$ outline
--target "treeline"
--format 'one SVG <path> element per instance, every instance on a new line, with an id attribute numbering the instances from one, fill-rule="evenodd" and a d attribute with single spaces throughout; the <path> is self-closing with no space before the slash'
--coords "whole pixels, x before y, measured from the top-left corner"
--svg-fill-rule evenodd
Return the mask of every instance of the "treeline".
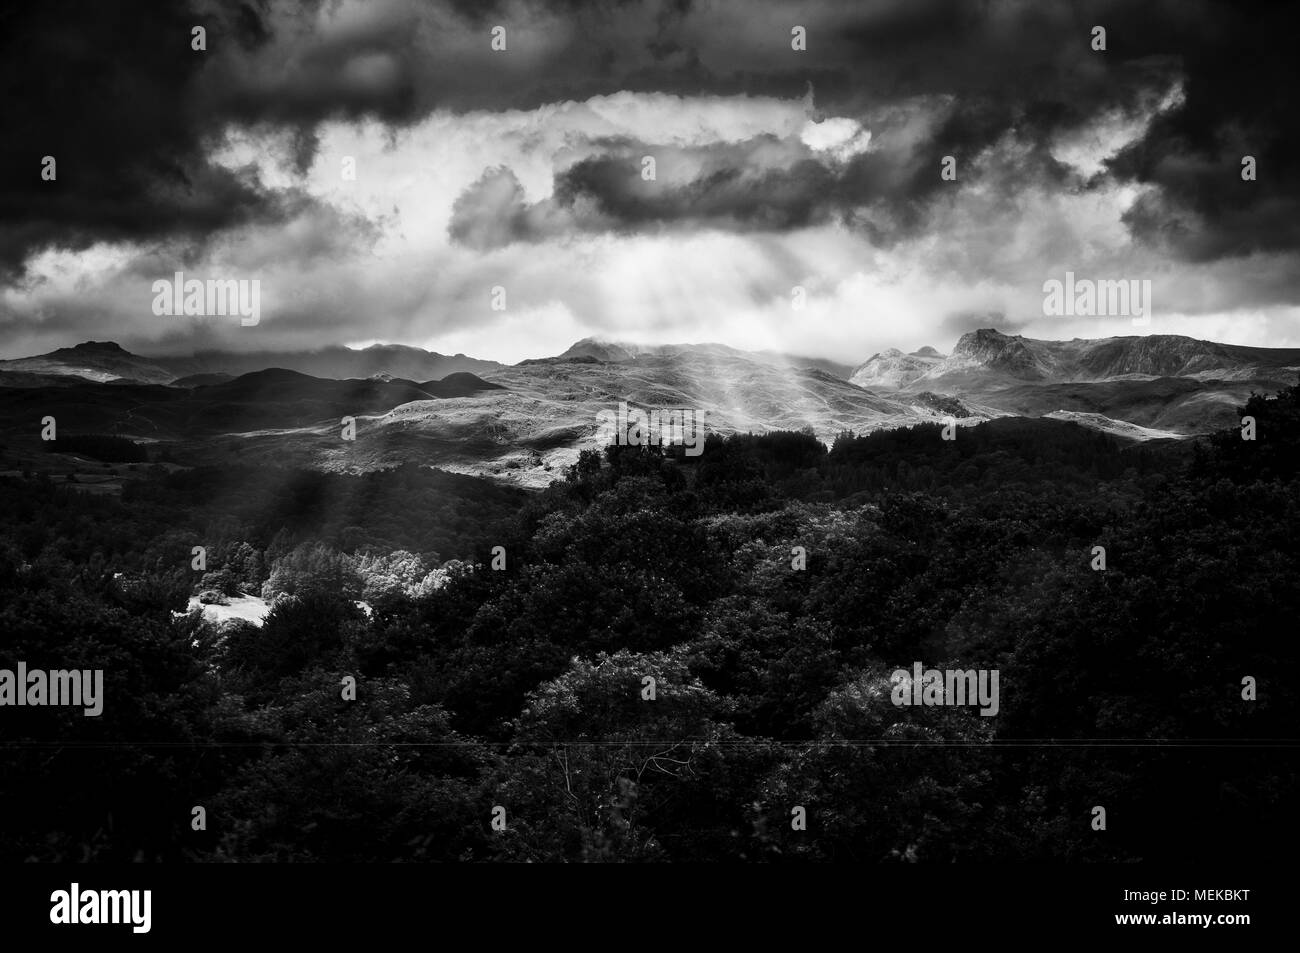
<path id="1" fill-rule="evenodd" d="M 139 463 L 148 461 L 149 457 L 145 447 L 126 438 L 111 435 L 91 434 L 64 434 L 56 439 L 42 442 L 44 452 L 81 454 L 105 462 Z"/>
<path id="2" fill-rule="evenodd" d="M 961 497 L 985 494 L 992 488 L 1051 486 L 1061 489 L 1087 489 L 1102 481 L 1138 481 L 1176 467 L 1192 452 L 1192 444 L 1169 441 L 1139 444 L 1068 422 L 1045 419 L 1006 418 L 958 428 L 954 440 L 944 440 L 942 424 L 924 424 L 857 435 L 850 431 L 840 434 L 828 449 L 808 431 L 736 436 L 726 440 L 712 438 L 696 463 L 701 487 L 728 485 L 734 503 L 741 503 L 746 493 L 830 502 L 883 491 L 921 491 Z"/>
<path id="3" fill-rule="evenodd" d="M 925 424 L 864 434 L 840 433 L 829 448 L 809 430 L 708 437 L 699 457 L 686 457 L 679 448 L 613 447 L 604 460 L 615 483 L 623 474 L 653 472 L 671 489 L 691 488 L 711 508 L 743 511 L 778 506 L 789 500 L 831 503 L 867 502 L 884 492 L 923 492 L 951 499 L 987 499 L 998 491 L 1094 494 L 1104 483 L 1107 493 L 1137 497 L 1142 486 L 1157 484 L 1192 458 L 1197 441 L 1157 441 L 1137 443 L 1069 422 L 1047 419 L 1005 418 L 958 428 L 954 440 L 944 440 L 942 424 Z M 600 467 L 599 457 L 587 452 L 578 466 L 581 476 L 592 476 Z"/>
<path id="4" fill-rule="evenodd" d="M 258 552 L 265 568 L 258 584 L 270 567 L 266 551 L 273 550 L 271 562 L 302 543 L 321 544 L 345 553 L 409 551 L 434 563 L 465 556 L 512 519 L 528 496 L 524 491 L 482 479 L 408 465 L 391 470 L 355 475 L 253 467 L 213 467 L 156 475 L 126 485 L 120 498 L 79 495 L 48 479 L 2 479 L 6 504 L 0 511 L 0 533 L 28 560 L 42 553 L 80 564 L 99 562 L 133 574 L 191 568 L 193 546 L 205 546 L 209 569 L 219 569 L 233 558 L 243 566 L 248 556 L 236 553 L 244 544 Z"/>

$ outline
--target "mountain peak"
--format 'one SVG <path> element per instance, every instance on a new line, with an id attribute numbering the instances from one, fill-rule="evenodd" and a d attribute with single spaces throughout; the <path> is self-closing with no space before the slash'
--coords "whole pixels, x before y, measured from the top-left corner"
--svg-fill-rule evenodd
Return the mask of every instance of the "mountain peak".
<path id="1" fill-rule="evenodd" d="M 399 344 L 373 343 L 364 348 L 348 348 L 348 350 L 355 350 L 361 353 L 382 356 L 388 355 L 401 356 L 409 355 L 416 356 L 428 355 L 438 357 L 437 352 L 432 352 L 422 348 L 407 345 Z"/>
<path id="2" fill-rule="evenodd" d="M 91 352 L 111 354 L 123 354 L 128 353 L 120 345 L 115 342 L 109 341 L 100 342 L 92 341 L 88 341 L 77 344 L 68 350 L 79 352 Z"/>
<path id="3" fill-rule="evenodd" d="M 598 339 L 594 337 L 586 337 L 575 343 L 559 356 L 560 360 L 584 357 L 590 357 L 601 361 L 620 362 L 633 360 L 641 349 L 636 346 Z"/>
<path id="4" fill-rule="evenodd" d="M 882 387 L 896 389 L 910 383 L 923 375 L 940 360 L 940 356 L 930 348 L 928 353 L 907 354 L 896 348 L 890 348 L 874 355 L 867 361 L 854 370 L 849 378 L 850 382 L 860 387 L 869 388 Z"/>
<path id="5" fill-rule="evenodd" d="M 1035 376 L 1040 372 L 1035 356 L 1023 337 L 1006 335 L 993 328 L 985 328 L 965 333 L 959 340 L 953 351 L 952 358 L 959 362 L 980 365 L 1004 370 L 1020 376 L 1026 375 Z"/>
<path id="6" fill-rule="evenodd" d="M 1002 343 L 1023 339 L 1018 336 L 1004 334 L 995 328 L 989 327 L 966 332 L 958 341 L 957 348 L 961 348 L 963 344 L 977 344 L 986 345 L 992 343 Z"/>

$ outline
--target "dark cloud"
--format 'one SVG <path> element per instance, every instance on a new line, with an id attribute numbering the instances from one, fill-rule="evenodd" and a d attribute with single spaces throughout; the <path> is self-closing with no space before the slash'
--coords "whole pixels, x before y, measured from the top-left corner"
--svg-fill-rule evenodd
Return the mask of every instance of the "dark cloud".
<path id="1" fill-rule="evenodd" d="M 1196 262 L 1261 252 L 1300 248 L 1300 130 L 1295 123 L 1293 97 L 1300 80 L 1300 58 L 1291 51 L 1300 21 L 1300 9 L 1289 3 L 1261 3 L 1243 6 L 1213 5 L 1200 33 L 1184 36 L 1185 103 L 1157 118 L 1147 135 L 1120 154 L 1110 165 L 1113 175 L 1155 187 L 1132 207 L 1124 219 L 1136 236 Z M 1242 181 L 1242 157 L 1249 155 L 1257 160 L 1257 181 Z"/>
<path id="2" fill-rule="evenodd" d="M 806 154 L 775 168 L 749 160 L 765 146 L 785 146 L 772 137 L 758 137 L 745 143 L 687 150 L 636 149 L 629 155 L 593 157 L 583 160 L 556 177 L 553 205 L 570 210 L 589 208 L 593 217 L 632 227 L 643 223 L 656 225 L 680 223 L 711 224 L 743 230 L 786 230 L 818 223 L 828 216 L 826 198 L 835 185 L 835 174 Z M 674 182 L 673 163 L 684 156 L 697 159 L 699 167 L 686 181 Z M 641 157 L 649 153 L 659 163 L 655 181 L 643 179 Z"/>
<path id="3" fill-rule="evenodd" d="M 553 197 L 529 204 L 517 179 L 509 169 L 490 169 L 457 199 L 449 226 L 451 239 L 473 248 L 497 248 L 515 241 L 530 242 L 552 240 L 572 233 L 629 232 L 668 226 L 706 226 L 742 231 L 781 231 L 816 224 L 831 217 L 838 175 L 810 156 L 806 147 L 764 135 L 741 143 L 685 149 L 626 144 L 614 152 L 582 159 L 556 176 Z M 644 179 L 642 158 L 648 154 L 656 159 L 656 178 Z M 773 168 L 772 160 L 785 160 Z"/>
<path id="4" fill-rule="evenodd" d="M 551 197 L 529 204 L 518 181 L 509 169 L 490 169 L 457 199 L 448 231 L 453 240 L 473 248 L 495 248 L 514 242 L 544 242 L 575 233 L 627 233 L 670 228 L 688 229 L 704 227 L 740 232 L 779 232 L 836 222 L 862 233 L 883 248 L 925 230 L 930 200 L 941 192 L 959 187 L 939 175 L 943 156 L 955 156 L 961 183 L 988 181 L 1010 193 L 1009 180 L 1026 189 L 1035 184 L 1084 186 L 1083 180 L 1055 160 L 1042 142 L 1007 155 L 990 151 L 1013 120 L 1002 105 L 977 103 L 940 122 L 925 135 L 890 137 L 890 121 L 882 124 L 877 147 L 844 159 L 812 149 L 801 140 L 762 135 L 738 143 L 713 143 L 689 148 L 623 141 L 594 143 L 604 150 L 556 173 Z M 644 156 L 656 159 L 656 178 L 648 181 L 641 175 Z"/>
<path id="5" fill-rule="evenodd" d="M 1047 185 L 1073 189 L 1119 180 L 1155 186 L 1124 217 L 1134 236 L 1181 258 L 1200 260 L 1300 246 L 1300 164 L 1293 160 L 1300 132 L 1289 116 L 1298 69 L 1289 44 L 1300 21 L 1294 4 L 1268 3 L 1249 8 L 1201 0 L 1145 3 L 974 4 L 952 0 L 852 4 L 809 4 L 792 14 L 787 4 L 761 3 L 747 6 L 730 44 L 716 34 L 725 19 L 682 5 L 671 19 L 671 50 L 660 27 L 651 41 L 661 55 L 623 55 L 619 72 L 576 77 L 556 70 L 534 92 L 552 98 L 578 98 L 615 89 L 797 96 L 811 81 L 819 110 L 864 118 L 915 97 L 948 96 L 954 105 L 946 123 L 921 141 L 889 149 L 887 124 L 869 123 L 881 148 L 838 171 L 811 165 L 779 170 L 717 169 L 687 185 L 648 190 L 638 186 L 623 157 L 593 158 L 557 176 L 555 202 L 560 209 L 582 198 L 596 211 L 576 218 L 578 227 L 630 229 L 692 223 L 739 229 L 794 227 L 836 217 L 857 226 L 883 245 L 925 227 L 927 203 L 945 186 L 934 172 L 938 156 L 952 154 L 965 166 L 1008 137 L 1017 145 L 1023 187 Z M 1182 100 L 1160 115 L 1145 134 L 1088 184 L 1051 156 L 1053 138 L 1108 116 L 1150 115 L 1154 96 L 1182 82 Z M 809 28 L 809 52 L 788 52 L 788 23 L 797 20 Z M 1240 182 L 1240 158 L 1255 154 L 1261 166 L 1258 183 Z M 1107 50 L 1099 53 L 1089 46 L 1093 26 L 1106 27 Z M 581 4 L 574 16 L 588 19 L 609 5 Z M 502 233 L 526 240 L 529 229 L 506 226 Z M 493 93 L 518 106 L 505 87 L 489 83 Z"/>
<path id="6" fill-rule="evenodd" d="M 278 219 L 292 212 L 293 195 L 273 194 L 252 180 L 212 164 L 207 157 L 223 118 L 196 109 L 195 88 L 207 55 L 191 49 L 191 27 L 206 24 L 210 44 L 221 42 L 222 20 L 189 12 L 182 3 L 89 3 L 54 1 L 6 5 L 0 13 L 0 88 L 5 91 L 0 123 L 0 281 L 15 279 L 29 255 L 49 246 L 79 249 L 101 240 L 143 240 L 166 236 L 201 238 L 243 222 Z M 249 7 L 235 9 L 235 35 L 256 42 Z M 57 179 L 41 180 L 44 156 L 55 158 Z"/>
<path id="7" fill-rule="evenodd" d="M 395 128 L 439 110 L 520 109 L 625 90 L 800 97 L 811 83 L 819 111 L 873 120 L 916 97 L 944 97 L 953 103 L 947 121 L 918 141 L 882 148 L 839 168 L 810 155 L 773 165 L 734 152 L 684 180 L 644 189 L 621 154 L 591 157 L 559 173 L 550 206 L 529 207 L 500 182 L 476 185 L 451 227 L 459 240 L 484 246 L 559 233 L 565 221 L 582 230 L 654 228 L 693 223 L 748 230 L 785 229 L 838 218 L 886 243 L 922 228 L 942 184 L 933 170 L 945 153 L 971 166 L 1007 137 L 1024 147 L 1016 160 L 1033 182 L 1080 187 L 1047 151 L 1053 137 L 1113 112 L 1134 113 L 1148 105 L 1152 93 L 1181 78 L 1184 97 L 1108 167 L 1106 178 L 1151 186 L 1124 219 L 1137 238 L 1194 261 L 1293 248 L 1300 242 L 1300 168 L 1291 100 L 1300 61 L 1291 50 L 1298 14 L 1295 4 L 1181 0 L 1014 3 L 935 0 L 687 2 L 683 0 L 567 0 L 555 3 L 388 0 L 352 5 L 316 0 L 229 3 L 44 0 L 5 5 L 0 13 L 0 86 L 5 92 L 0 159 L 0 281 L 12 280 L 32 253 L 48 246 L 83 248 L 98 240 L 201 239 L 246 222 L 284 220 L 302 198 L 266 189 L 251 176 L 214 166 L 208 157 L 228 123 L 285 129 L 300 173 L 312 165 L 321 120 L 373 117 Z M 788 32 L 795 22 L 808 28 L 808 51 L 791 51 Z M 1240 157 L 1248 153 L 1259 160 L 1259 181 L 1240 181 Z M 208 52 L 191 51 L 188 31 L 197 23 L 208 28 Z M 508 51 L 491 51 L 489 29 L 498 23 L 508 28 Z M 40 158 L 58 159 L 58 181 L 40 181 Z M 1089 49 L 1092 26 L 1107 27 L 1107 52 Z M 504 225 L 485 223 L 490 202 L 503 202 Z M 888 119 L 868 124 L 885 142 Z"/>

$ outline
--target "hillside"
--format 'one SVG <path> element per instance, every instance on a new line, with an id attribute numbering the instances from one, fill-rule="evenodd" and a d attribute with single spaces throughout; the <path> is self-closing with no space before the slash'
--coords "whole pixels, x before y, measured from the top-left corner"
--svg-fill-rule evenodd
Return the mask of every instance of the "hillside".
<path id="1" fill-rule="evenodd" d="M 255 465 L 297 465 L 335 472 L 365 472 L 412 462 L 535 488 L 548 484 L 585 450 L 603 441 L 602 422 L 624 402 L 635 408 L 692 410 L 708 435 L 807 429 L 827 445 L 841 432 L 867 433 L 953 417 L 964 427 L 1006 417 L 1055 418 L 1134 442 L 1179 439 L 1229 425 L 1252 392 L 1275 393 L 1294 381 L 1300 351 L 1237 347 L 1170 335 L 1044 342 L 985 329 L 964 334 L 947 357 L 932 348 L 882 351 L 849 372 L 853 382 L 821 367 L 782 355 L 749 353 L 719 344 L 644 347 L 583 339 L 556 357 L 495 366 L 484 376 L 461 370 L 438 377 L 405 377 L 384 371 L 336 380 L 276 365 L 229 378 L 221 371 L 204 371 L 160 383 L 131 380 L 125 373 L 157 378 L 171 372 L 111 344 L 82 344 L 0 370 L 0 428 L 27 447 L 37 441 L 37 421 L 54 415 L 63 434 L 99 433 L 164 444 L 170 457 L 193 464 L 223 465 L 234 458 Z M 373 366 L 427 365 L 438 356 L 412 348 L 370 348 L 341 355 Z M 343 417 L 355 418 L 356 440 L 341 440 Z M 71 373 L 73 369 L 98 375 L 93 381 Z"/>
<path id="2" fill-rule="evenodd" d="M 358 422 L 357 439 L 351 446 L 340 443 L 334 422 L 285 433 L 244 435 L 239 450 L 244 459 L 277 459 L 289 455 L 325 469 L 366 470 L 417 461 L 468 474 L 487 473 L 520 486 L 543 487 L 576 460 L 580 451 L 598 445 L 602 413 L 614 413 L 621 401 L 638 408 L 675 408 L 696 410 L 707 434 L 725 434 L 809 428 L 827 444 L 842 430 L 866 431 L 942 419 L 945 412 L 912 397 L 885 397 L 860 388 L 820 370 L 782 368 L 740 352 L 682 350 L 671 356 L 646 355 L 631 361 L 596 361 L 586 355 L 508 367 L 490 376 L 497 389 L 476 389 L 464 396 L 413 400 Z M 197 450 L 209 461 L 234 449 L 227 443 L 210 441 Z M 972 424 L 987 417 L 973 413 L 961 423 Z"/>
<path id="3" fill-rule="evenodd" d="M 0 372 L 56 376 L 70 376 L 101 383 L 124 378 L 139 383 L 167 384 L 178 375 L 162 363 L 128 352 L 115 343 L 90 341 L 37 356 L 0 361 Z"/>
<path id="4" fill-rule="evenodd" d="M 1274 393 L 1293 383 L 1300 368 L 1300 349 L 1270 349 L 1221 344 L 1177 335 L 1126 336 L 1092 340 L 1046 341 L 1003 334 L 991 328 L 964 333 L 948 357 L 891 351 L 875 356 L 855 372 L 853 381 L 886 393 L 934 392 L 993 407 L 1005 413 L 1028 416 L 1072 414 L 1083 424 L 1112 430 L 1112 424 L 1102 425 L 1097 417 L 1108 418 L 1135 437 L 1145 438 L 1144 428 L 1183 436 L 1204 433 L 1228 425 L 1252 393 Z"/>

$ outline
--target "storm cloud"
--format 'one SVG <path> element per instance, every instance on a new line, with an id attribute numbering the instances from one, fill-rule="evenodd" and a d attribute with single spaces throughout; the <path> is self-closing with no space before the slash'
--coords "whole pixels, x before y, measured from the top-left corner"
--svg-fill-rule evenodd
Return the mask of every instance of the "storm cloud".
<path id="1" fill-rule="evenodd" d="M 427 340 L 506 320 L 481 311 L 486 289 L 505 281 L 564 328 L 600 332 L 636 313 L 640 326 L 678 334 L 683 328 L 599 282 L 595 266 L 662 304 L 688 292 L 628 277 L 632 263 L 651 253 L 678 279 L 687 272 L 673 250 L 700 246 L 728 256 L 712 269 L 737 285 L 709 306 L 741 308 L 750 327 L 798 281 L 825 294 L 824 321 L 849 309 L 904 308 L 939 331 L 966 314 L 1002 313 L 1020 327 L 1046 274 L 1068 267 L 1141 268 L 1168 274 L 1163 298 L 1182 319 L 1216 308 L 1218 327 L 1278 328 L 1281 313 L 1230 323 L 1225 310 L 1300 306 L 1300 175 L 1290 100 L 1298 69 L 1290 48 L 1298 15 L 1291 4 L 1177 0 L 1058 3 L 946 0 L 691 2 L 687 0 L 469 0 L 94 2 L 54 0 L 0 10 L 0 132 L 0 325 L 10 339 L 34 342 L 92 327 L 107 308 L 127 340 L 175 342 L 224 331 L 150 326 L 135 306 L 149 275 L 183 265 L 264 274 L 282 304 L 258 332 L 293 347 L 302 338 Z M 360 162 L 355 184 L 338 174 L 346 159 Z M 1242 181 L 1242 157 L 1255 157 L 1258 178 Z M 43 157 L 57 159 L 57 179 L 41 178 Z M 940 178 L 943 157 L 956 160 L 956 181 Z M 806 30 L 807 50 L 792 49 L 793 28 Z M 206 29 L 206 50 L 191 48 L 194 27 Z M 1106 50 L 1091 46 L 1096 26 L 1106 29 Z M 493 28 L 504 28 L 505 49 L 493 49 Z M 655 159 L 655 178 L 643 177 L 644 157 Z"/>

